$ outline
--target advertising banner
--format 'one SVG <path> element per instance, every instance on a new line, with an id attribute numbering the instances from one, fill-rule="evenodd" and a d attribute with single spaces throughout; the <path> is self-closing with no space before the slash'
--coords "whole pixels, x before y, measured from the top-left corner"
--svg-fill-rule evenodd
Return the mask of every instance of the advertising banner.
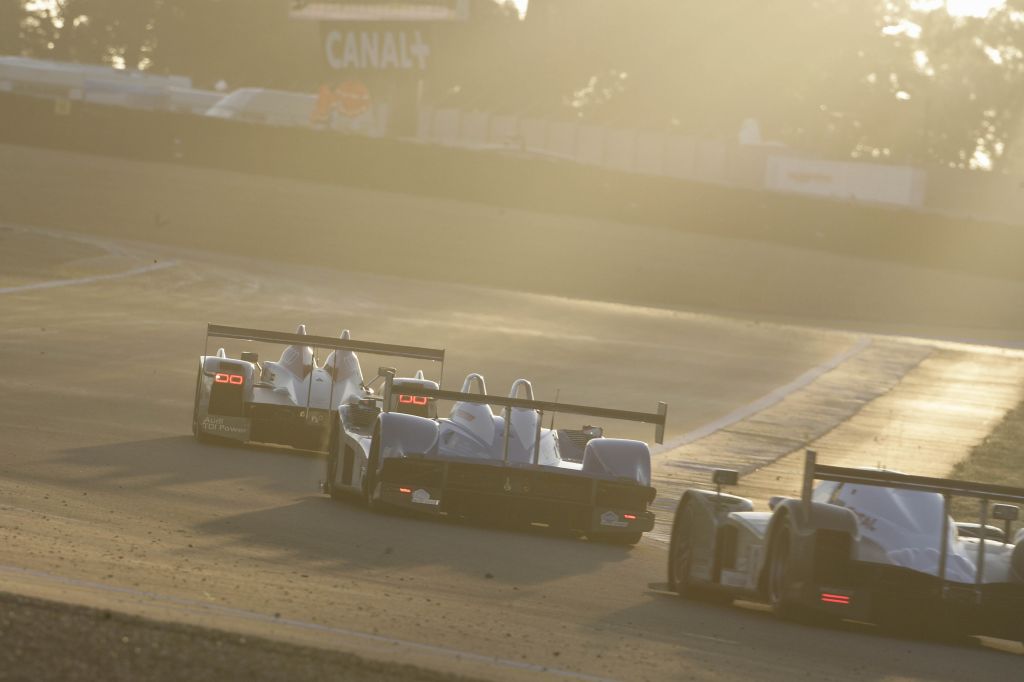
<path id="1" fill-rule="evenodd" d="M 430 31 L 427 26 L 404 23 L 325 23 L 321 25 L 322 47 L 327 66 L 334 72 L 345 72 L 398 73 L 421 74 L 426 72 L 429 66 L 431 53 Z"/>

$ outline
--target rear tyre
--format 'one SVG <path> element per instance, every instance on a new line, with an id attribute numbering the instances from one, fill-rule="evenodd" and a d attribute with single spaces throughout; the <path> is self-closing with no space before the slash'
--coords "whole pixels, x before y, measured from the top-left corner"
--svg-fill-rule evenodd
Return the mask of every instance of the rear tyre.
<path id="1" fill-rule="evenodd" d="M 338 439 L 336 434 L 331 435 L 329 449 L 326 461 L 325 479 L 322 491 L 333 499 L 339 499 L 341 491 L 336 488 L 335 483 L 339 459 L 339 454 Z"/>
<path id="2" fill-rule="evenodd" d="M 775 533 L 772 543 L 768 563 L 767 588 L 767 597 L 773 613 L 784 618 L 792 616 L 792 602 L 787 596 L 789 585 L 791 543 L 789 529 L 783 528 Z"/>
<path id="3" fill-rule="evenodd" d="M 668 561 L 668 584 L 670 590 L 684 596 L 689 596 L 694 592 L 689 578 L 693 549 L 693 514 L 689 504 L 685 500 L 677 513 L 673 522 Z"/>
<path id="4" fill-rule="evenodd" d="M 792 557 L 792 539 L 790 529 L 784 525 L 775 534 L 771 544 L 768 562 L 767 597 L 773 613 L 783 619 L 802 622 L 814 621 L 823 624 L 831 619 L 824 615 L 814 617 L 791 597 L 791 586 L 793 578 Z"/>
<path id="5" fill-rule="evenodd" d="M 791 596 L 791 587 L 793 580 L 793 570 L 792 555 L 793 543 L 790 529 L 784 526 L 775 533 L 769 552 L 767 576 L 766 584 L 768 601 L 774 614 L 779 618 L 805 624 L 826 627 L 836 625 L 842 618 L 838 615 L 816 611 L 801 604 Z"/>
<path id="6" fill-rule="evenodd" d="M 370 455 L 368 459 L 366 471 L 361 483 L 361 494 L 363 503 L 366 508 L 372 511 L 380 512 L 382 505 L 380 501 L 375 499 L 374 495 L 377 484 L 377 469 L 379 458 L 379 449 L 380 433 L 379 426 L 374 435 L 371 445 Z"/>

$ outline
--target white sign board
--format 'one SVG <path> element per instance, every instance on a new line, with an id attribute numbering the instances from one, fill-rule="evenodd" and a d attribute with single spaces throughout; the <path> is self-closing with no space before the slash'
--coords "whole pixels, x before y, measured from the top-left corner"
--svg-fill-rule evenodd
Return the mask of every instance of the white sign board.
<path id="1" fill-rule="evenodd" d="M 382 71 L 396 70 L 403 71 L 426 71 L 431 50 L 422 32 L 416 29 L 337 28 L 324 32 L 324 45 L 327 61 L 331 69 L 341 71 L 355 70 Z"/>

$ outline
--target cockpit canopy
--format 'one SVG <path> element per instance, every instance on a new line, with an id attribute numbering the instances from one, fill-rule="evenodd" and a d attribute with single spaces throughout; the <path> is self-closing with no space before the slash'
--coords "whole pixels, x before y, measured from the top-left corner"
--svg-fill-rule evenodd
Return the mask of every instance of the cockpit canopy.
<path id="1" fill-rule="evenodd" d="M 357 386 L 363 386 L 364 380 L 359 361 L 355 353 L 349 350 L 333 350 L 327 357 L 323 365 L 323 369 L 328 372 L 334 381 L 345 380 L 350 381 Z M 350 340 L 351 336 L 348 329 L 342 331 L 340 339 L 344 341 Z"/>
<path id="2" fill-rule="evenodd" d="M 278 364 L 280 365 L 295 376 L 303 378 L 309 375 L 312 370 L 314 361 L 314 354 L 311 346 L 289 345 L 283 350 Z M 305 324 L 299 324 L 296 330 L 296 334 L 303 335 L 307 334 Z"/>

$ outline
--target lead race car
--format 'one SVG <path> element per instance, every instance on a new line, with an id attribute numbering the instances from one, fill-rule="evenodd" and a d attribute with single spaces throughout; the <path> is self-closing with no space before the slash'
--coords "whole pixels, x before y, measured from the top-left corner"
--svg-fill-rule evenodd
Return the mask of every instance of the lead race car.
<path id="1" fill-rule="evenodd" d="M 772 498 L 769 512 L 755 512 L 750 500 L 721 493 L 721 485 L 737 483 L 737 473 L 721 469 L 713 474 L 718 491 L 689 489 L 683 494 L 674 517 L 667 572 L 670 589 L 687 596 L 743 597 L 766 600 L 777 614 L 787 617 L 839 618 L 920 628 L 946 635 L 986 635 L 1024 642 L 1024 529 L 1013 532 L 1024 489 L 902 474 L 886 471 L 818 465 L 815 452 L 807 451 L 801 499 Z M 979 522 L 958 523 L 949 515 L 953 496 L 979 500 Z M 989 524 L 989 517 L 1003 523 L 1002 528 Z"/>
<path id="2" fill-rule="evenodd" d="M 209 324 L 207 328 L 206 348 L 212 339 L 226 339 L 285 346 L 278 361 L 261 361 L 257 352 L 251 350 L 241 351 L 238 358 L 230 358 L 222 347 L 209 356 L 205 347 L 199 362 L 195 391 L 192 431 L 197 440 L 221 439 L 282 445 L 311 450 L 326 451 L 340 409 L 363 402 L 373 405 L 376 397 L 372 389 L 365 384 L 356 353 L 405 358 L 440 363 L 443 376 L 444 350 L 352 340 L 347 330 L 338 338 L 307 335 L 305 325 L 299 325 L 295 334 L 265 330 Z M 318 351 L 330 351 L 322 362 L 318 362 Z"/>
<path id="3" fill-rule="evenodd" d="M 508 397 L 489 395 L 482 375 L 470 373 L 459 392 L 440 390 L 437 384 L 421 377 L 397 378 L 391 368 L 380 368 L 384 384 L 381 404 L 353 403 L 340 410 L 328 458 L 323 491 L 335 497 L 347 491 L 359 494 L 371 508 L 397 507 L 419 512 L 523 524 L 539 524 L 585 535 L 590 539 L 622 544 L 635 544 L 653 525 L 654 517 L 647 507 L 656 494 L 651 485 L 650 449 L 643 441 L 605 438 L 600 427 L 586 426 L 579 430 L 544 428 L 544 414 L 555 412 L 655 424 L 657 442 L 662 442 L 668 405 L 660 402 L 654 414 L 534 400 L 531 383 L 521 378 L 514 383 Z M 449 418 L 437 417 L 438 400 L 453 401 Z M 492 407 L 505 408 L 496 416 Z"/>

